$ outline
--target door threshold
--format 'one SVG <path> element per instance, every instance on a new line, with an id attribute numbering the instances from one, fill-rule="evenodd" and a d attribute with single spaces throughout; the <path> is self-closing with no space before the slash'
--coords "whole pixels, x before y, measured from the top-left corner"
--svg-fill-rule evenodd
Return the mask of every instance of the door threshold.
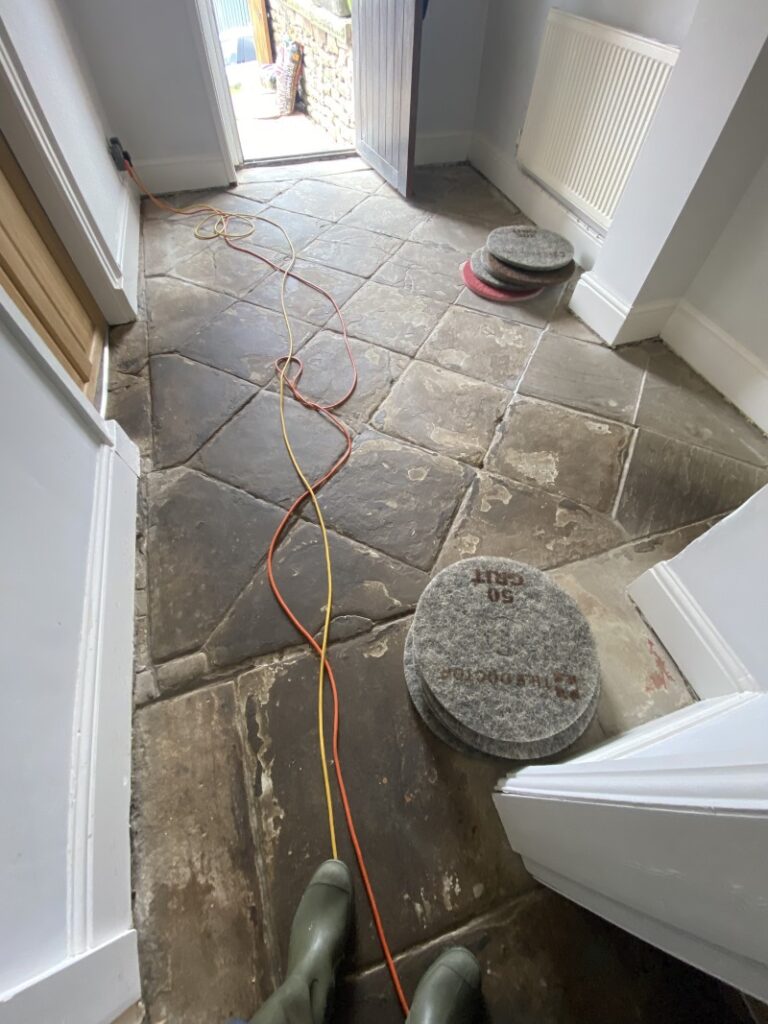
<path id="1" fill-rule="evenodd" d="M 354 149 L 322 151 L 277 157 L 244 160 L 238 169 L 247 168 L 267 167 L 306 163 L 310 162 L 346 159 L 359 156 L 358 152 Z"/>

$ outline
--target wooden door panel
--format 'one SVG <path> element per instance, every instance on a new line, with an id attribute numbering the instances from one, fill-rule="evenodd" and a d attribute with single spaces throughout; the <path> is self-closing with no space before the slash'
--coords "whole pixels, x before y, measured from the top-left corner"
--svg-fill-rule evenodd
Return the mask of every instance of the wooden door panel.
<path id="1" fill-rule="evenodd" d="M 353 51 L 355 91 L 356 146 L 361 156 L 403 195 L 411 195 L 414 157 L 417 98 L 423 0 L 353 0 Z"/>
<path id="2" fill-rule="evenodd" d="M 95 389 L 103 341 L 108 326 L 60 241 L 5 141 L 0 134 L 0 282 L 77 384 L 91 397 Z"/>

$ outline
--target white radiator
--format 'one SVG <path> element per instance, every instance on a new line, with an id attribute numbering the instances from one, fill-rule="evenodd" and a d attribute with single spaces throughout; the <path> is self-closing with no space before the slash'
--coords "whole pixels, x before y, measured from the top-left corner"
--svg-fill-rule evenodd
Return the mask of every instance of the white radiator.
<path id="1" fill-rule="evenodd" d="M 552 9 L 549 15 L 524 126 L 518 149 L 518 160 L 524 170 L 595 226 L 604 230 L 609 226 L 625 184 L 680 50 L 616 28 Z"/>

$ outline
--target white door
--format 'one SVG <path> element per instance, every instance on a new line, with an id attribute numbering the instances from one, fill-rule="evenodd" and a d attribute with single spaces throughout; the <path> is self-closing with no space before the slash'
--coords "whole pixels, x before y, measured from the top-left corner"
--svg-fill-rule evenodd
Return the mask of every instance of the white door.
<path id="1" fill-rule="evenodd" d="M 1 1024 L 108 1024 L 136 1002 L 140 995 L 136 938 L 131 921 L 129 840 L 130 750 L 134 544 L 138 459 L 136 449 L 115 424 L 104 422 L 68 378 L 5 292 L 0 288 L 0 477 L 4 487 L 0 515 L 2 709 L 0 727 L 0 1018 Z"/>

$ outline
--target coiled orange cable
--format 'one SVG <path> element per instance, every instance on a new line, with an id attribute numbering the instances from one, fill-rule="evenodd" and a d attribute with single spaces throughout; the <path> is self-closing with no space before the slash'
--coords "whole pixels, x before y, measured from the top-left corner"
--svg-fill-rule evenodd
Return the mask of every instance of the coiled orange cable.
<path id="1" fill-rule="evenodd" d="M 280 381 L 281 416 L 284 438 L 293 464 L 305 488 L 286 511 L 271 540 L 267 557 L 267 572 L 271 588 L 282 610 L 320 659 L 318 723 L 333 855 L 336 848 L 332 806 L 327 784 L 327 763 L 324 750 L 322 689 L 323 676 L 327 676 L 332 696 L 333 721 L 332 732 L 332 756 L 339 793 L 350 838 L 382 951 L 402 1013 L 407 1016 L 409 1007 L 388 942 L 352 814 L 339 752 L 340 714 L 338 689 L 333 671 L 327 656 L 328 630 L 330 621 L 332 590 L 329 553 L 322 514 L 315 494 L 348 460 L 352 445 L 352 433 L 334 413 L 354 392 L 357 382 L 357 369 L 349 341 L 346 324 L 338 304 L 329 292 L 294 272 L 295 251 L 289 237 L 281 225 L 255 214 L 229 213 L 205 203 L 183 208 L 176 207 L 153 195 L 146 187 L 127 157 L 125 168 L 140 190 L 157 206 L 185 216 L 204 215 L 204 220 L 196 229 L 196 236 L 203 238 L 221 237 L 231 248 L 258 259 L 284 275 L 281 284 L 281 305 L 289 337 L 289 353 L 275 362 Z M 298 386 L 303 370 L 303 362 L 293 354 L 293 335 L 285 304 L 285 285 L 289 277 L 321 294 L 331 303 L 338 318 L 353 377 L 352 383 L 341 398 L 326 404 L 313 401 L 301 392 Z M 275 580 L 273 568 L 274 556 L 287 525 L 308 498 L 314 504 L 323 535 L 328 573 L 328 594 L 322 644 L 318 643 L 288 605 Z M 341 455 L 323 475 L 311 483 L 306 479 L 291 449 L 282 412 L 282 398 L 286 384 L 294 398 L 329 421 L 345 438 L 345 447 Z M 282 231 L 291 249 L 290 265 L 285 268 L 259 253 L 235 243 L 251 235 L 257 221 L 268 223 Z M 229 231 L 230 224 L 238 221 L 251 225 L 246 231 Z M 210 235 L 201 234 L 201 229 L 211 219 L 213 223 Z M 293 376 L 288 375 L 291 363 L 298 367 Z"/>

